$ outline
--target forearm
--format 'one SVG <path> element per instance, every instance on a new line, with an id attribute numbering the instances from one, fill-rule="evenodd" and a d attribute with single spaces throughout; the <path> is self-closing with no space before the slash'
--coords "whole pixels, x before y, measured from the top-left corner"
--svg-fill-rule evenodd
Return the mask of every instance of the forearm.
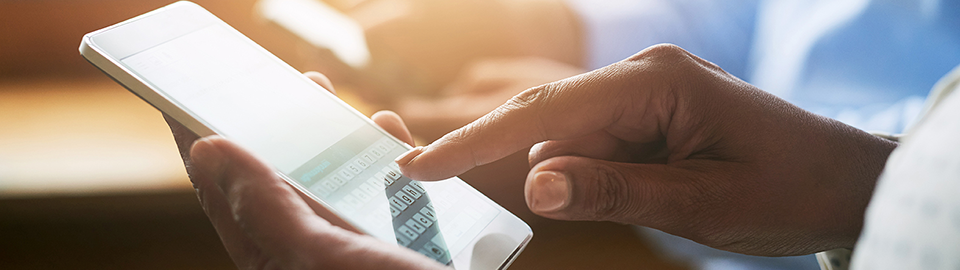
<path id="1" fill-rule="evenodd" d="M 816 132 L 806 132 L 811 137 L 803 138 L 806 142 L 798 145 L 794 153 L 805 155 L 804 159 L 811 160 L 806 169 L 797 170 L 809 174 L 803 177 L 811 179 L 809 191 L 814 193 L 799 193 L 790 195 L 795 202 L 793 213 L 794 219 L 783 225 L 788 227 L 797 226 L 811 233 L 809 251 L 818 251 L 839 248 L 852 248 L 856 243 L 863 225 L 866 208 L 871 199 L 879 177 L 890 154 L 898 146 L 897 142 L 882 138 L 825 117 L 818 117 L 822 122 Z M 807 151 L 820 144 L 819 151 Z"/>
<path id="2" fill-rule="evenodd" d="M 865 211 L 872 197 L 879 178 L 891 153 L 900 144 L 896 142 L 857 130 L 856 143 L 837 150 L 850 152 L 849 168 L 837 174 L 836 181 L 849 181 L 845 188 L 840 190 L 830 198 L 836 199 L 827 211 L 830 215 L 824 218 L 836 218 L 838 247 L 853 248 L 863 227 Z M 848 194 L 838 194 L 844 192 Z"/>

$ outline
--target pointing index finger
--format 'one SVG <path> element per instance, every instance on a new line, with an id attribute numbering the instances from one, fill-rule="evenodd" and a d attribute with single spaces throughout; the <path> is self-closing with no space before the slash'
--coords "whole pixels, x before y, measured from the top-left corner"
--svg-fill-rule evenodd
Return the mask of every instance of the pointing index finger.
<path id="1" fill-rule="evenodd" d="M 404 175 L 419 180 L 440 180 L 462 173 L 474 167 L 492 162 L 536 143 L 550 139 L 561 139 L 578 137 L 606 127 L 615 120 L 616 100 L 611 100 L 609 95 L 594 90 L 604 89 L 601 81 L 594 79 L 601 76 L 602 70 L 589 73 L 529 89 L 519 94 L 493 111 L 473 122 L 446 135 L 424 148 L 412 150 L 397 160 Z"/>

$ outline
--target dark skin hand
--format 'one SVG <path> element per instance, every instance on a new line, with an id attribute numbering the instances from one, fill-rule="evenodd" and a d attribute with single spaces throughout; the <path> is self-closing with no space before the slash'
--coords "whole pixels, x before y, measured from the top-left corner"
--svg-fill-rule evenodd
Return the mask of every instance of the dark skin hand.
<path id="1" fill-rule="evenodd" d="M 223 138 L 216 136 L 200 138 L 169 116 L 165 115 L 176 140 L 188 172 L 202 206 L 235 264 L 241 269 L 382 269 L 386 264 L 395 269 L 448 269 L 435 261 L 413 251 L 359 233 L 313 200 L 308 198 L 279 178 L 273 168 L 237 145 Z M 398 138 L 410 144 L 414 142 L 399 116 L 391 112 L 383 111 L 372 116 L 373 121 Z M 327 78 L 318 73 L 306 73 L 308 77 L 332 92 L 332 86 Z"/>
<path id="2" fill-rule="evenodd" d="M 525 197 L 532 212 L 552 219 L 612 221 L 651 227 L 721 249 L 748 254 L 772 256 L 798 255 L 854 245 L 862 227 L 864 211 L 885 161 L 897 144 L 871 135 L 837 121 L 807 112 L 732 76 L 716 66 L 675 46 L 658 44 L 623 61 L 582 75 L 526 90 L 492 112 L 425 147 L 415 148 L 397 160 L 404 174 L 416 180 L 438 180 L 459 174 L 533 145 L 528 157 L 532 167 L 526 179 Z"/>
<path id="3" fill-rule="evenodd" d="M 533 165 L 526 182 L 527 205 L 538 215 L 567 220 L 606 220 L 652 227 L 722 249 L 749 254 L 776 256 L 804 254 L 840 247 L 852 247 L 862 226 L 864 210 L 885 160 L 896 144 L 826 118 L 811 114 L 735 78 L 711 64 L 673 45 L 654 46 L 624 61 L 595 71 L 524 91 L 493 112 L 423 148 L 417 148 L 397 161 L 406 175 L 416 179 L 435 180 L 451 176 L 533 145 L 528 158 Z M 224 138 L 210 137 L 198 141 L 185 151 L 196 137 L 171 120 L 171 125 L 203 206 L 236 264 L 242 268 L 343 268 L 378 269 L 385 265 L 403 269 L 443 267 L 417 253 L 353 232 L 323 210 L 278 178 L 270 167 Z M 408 143 L 412 141 L 396 114 L 380 113 L 372 118 L 379 124 Z"/>

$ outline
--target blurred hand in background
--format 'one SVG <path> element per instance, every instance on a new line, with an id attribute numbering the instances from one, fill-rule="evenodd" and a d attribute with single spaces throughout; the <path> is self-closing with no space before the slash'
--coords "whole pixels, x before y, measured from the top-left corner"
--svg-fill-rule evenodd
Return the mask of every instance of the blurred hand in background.
<path id="1" fill-rule="evenodd" d="M 405 118 L 407 125 L 423 139 L 431 141 L 450 131 L 460 127 L 491 111 L 525 89 L 573 76 L 585 72 L 582 68 L 554 60 L 536 57 L 525 57 L 523 58 L 494 58 L 481 60 L 468 64 L 454 81 L 442 89 L 433 97 L 402 97 L 396 102 L 395 110 Z"/>
<path id="2" fill-rule="evenodd" d="M 372 60 L 355 83 L 362 87 L 390 96 L 411 95 L 432 96 L 456 79 L 465 66 L 482 58 L 499 57 L 536 56 L 576 66 L 580 65 L 583 57 L 579 23 L 562 0 L 471 0 L 455 1 L 433 0 L 326 0 L 326 2 L 356 20 L 365 31 Z"/>

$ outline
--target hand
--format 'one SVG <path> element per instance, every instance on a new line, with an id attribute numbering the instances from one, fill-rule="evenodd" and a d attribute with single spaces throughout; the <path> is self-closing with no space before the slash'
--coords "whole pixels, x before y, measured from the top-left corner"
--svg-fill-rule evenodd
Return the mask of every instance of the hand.
<path id="1" fill-rule="evenodd" d="M 840 247 L 852 247 L 862 226 L 864 211 L 884 162 L 896 144 L 868 134 L 833 120 L 812 114 L 737 79 L 710 63 L 672 45 L 658 45 L 647 49 L 623 61 L 589 73 L 524 91 L 487 115 L 425 147 L 418 147 L 397 160 L 404 174 L 417 180 L 439 180 L 492 161 L 533 144 L 528 156 L 532 168 L 527 177 L 525 191 L 528 208 L 545 217 L 569 220 L 606 220 L 652 227 L 721 249 L 756 255 L 798 255 Z"/>
<path id="2" fill-rule="evenodd" d="M 383 94 L 397 93 L 406 94 L 432 94 L 453 80 L 465 64 L 480 58 L 512 56 L 538 56 L 576 65 L 580 64 L 583 52 L 578 21 L 562 0 L 462 0 L 454 1 L 432 0 L 325 0 L 357 21 L 365 31 L 372 59 L 363 76 L 357 79 L 357 84 L 384 89 Z"/>
<path id="3" fill-rule="evenodd" d="M 546 58 L 534 57 L 520 57 L 518 58 L 491 58 L 469 63 L 451 84 L 443 88 L 437 97 L 406 97 L 397 99 L 395 110 L 403 119 L 413 134 L 427 142 L 435 140 L 447 133 L 465 125 L 491 111 L 517 94 L 529 88 L 576 75 L 584 72 L 581 68 Z M 544 219 L 533 214 L 527 207 L 523 197 L 524 180 L 528 171 L 526 150 L 491 164 L 477 168 L 459 176 L 465 181 L 522 219 L 535 228 Z"/>
<path id="4" fill-rule="evenodd" d="M 331 213 L 311 199 L 300 193 L 277 176 L 273 169 L 237 145 L 215 135 L 200 139 L 177 122 L 165 116 L 180 149 L 181 154 L 202 206 L 221 238 L 226 249 L 237 266 L 242 269 L 316 269 L 320 268 L 343 269 L 382 269 L 385 264 L 397 269 L 445 269 L 442 265 L 416 252 L 357 233 L 343 223 L 332 223 L 320 217 Z M 393 135 L 412 144 L 412 139 L 398 116 L 390 112 L 379 112 L 372 117 L 375 122 Z M 324 76 L 318 73 L 307 73 L 306 75 L 332 92 L 332 86 Z"/>
<path id="5" fill-rule="evenodd" d="M 584 72 L 581 68 L 545 58 L 530 57 L 504 58 L 485 59 L 468 64 L 452 83 L 445 87 L 437 97 L 403 97 L 397 103 L 395 109 L 413 133 L 432 141 L 457 128 L 461 127 L 491 111 L 517 94 L 529 88 L 576 75 Z"/>

